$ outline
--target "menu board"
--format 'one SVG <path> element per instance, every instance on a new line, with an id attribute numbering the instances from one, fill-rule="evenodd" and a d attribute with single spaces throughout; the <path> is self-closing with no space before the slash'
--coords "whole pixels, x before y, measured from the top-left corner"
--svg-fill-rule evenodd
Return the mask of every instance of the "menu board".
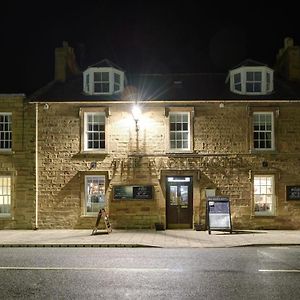
<path id="1" fill-rule="evenodd" d="M 151 185 L 118 185 L 113 187 L 113 199 L 116 200 L 149 200 L 153 199 L 153 186 Z"/>
<path id="2" fill-rule="evenodd" d="M 293 186 L 286 186 L 286 200 L 300 200 L 300 185 L 295 185 Z"/>
<path id="3" fill-rule="evenodd" d="M 228 230 L 231 234 L 232 232 L 231 218 L 230 207 L 230 202 L 228 197 L 224 196 L 209 196 L 211 197 L 207 197 L 207 220 L 208 230 L 209 234 L 211 234 L 211 230 L 220 230 L 224 231 Z"/>

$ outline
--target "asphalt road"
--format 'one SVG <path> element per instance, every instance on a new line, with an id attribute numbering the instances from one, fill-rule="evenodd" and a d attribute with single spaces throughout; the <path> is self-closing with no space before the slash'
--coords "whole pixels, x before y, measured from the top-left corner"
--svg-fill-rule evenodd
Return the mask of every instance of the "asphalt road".
<path id="1" fill-rule="evenodd" d="M 300 247 L 250 247 L 246 248 L 175 249 L 143 248 L 0 248 L 0 299 L 140 299 L 269 299 L 300 299 Z"/>

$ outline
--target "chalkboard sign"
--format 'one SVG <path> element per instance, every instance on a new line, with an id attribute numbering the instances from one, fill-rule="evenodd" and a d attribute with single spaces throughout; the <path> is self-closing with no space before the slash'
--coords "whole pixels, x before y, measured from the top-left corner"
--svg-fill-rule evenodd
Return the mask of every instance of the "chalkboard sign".
<path id="1" fill-rule="evenodd" d="M 224 196 L 209 196 L 211 197 L 207 197 L 207 219 L 208 233 L 211 234 L 211 230 L 215 230 L 230 231 L 231 234 L 232 232 L 231 218 L 230 205 L 229 198 Z"/>
<path id="2" fill-rule="evenodd" d="M 300 185 L 295 185 L 293 186 L 286 186 L 286 200 L 300 200 Z"/>
<path id="3" fill-rule="evenodd" d="M 114 200 L 149 200 L 153 199 L 153 186 L 149 185 L 120 185 L 118 186 L 114 186 L 113 191 L 113 196 Z"/>

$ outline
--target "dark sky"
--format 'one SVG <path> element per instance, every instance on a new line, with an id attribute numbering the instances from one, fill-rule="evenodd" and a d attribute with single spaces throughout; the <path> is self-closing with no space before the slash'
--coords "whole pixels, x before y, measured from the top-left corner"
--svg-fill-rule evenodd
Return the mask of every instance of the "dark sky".
<path id="1" fill-rule="evenodd" d="M 142 0 L 138 1 L 99 0 L 63 1 L 19 1 L 9 0 L 8 4 L 0 3 L 1 69 L 0 93 L 30 93 L 52 80 L 54 71 L 54 49 L 62 45 L 62 41 L 66 40 L 75 49 L 77 57 L 84 64 L 92 64 L 106 57 L 129 72 L 157 73 L 162 72 L 223 72 L 246 58 L 251 58 L 273 66 L 277 51 L 283 46 L 283 38 L 290 35 L 300 45 L 299 10 L 291 4 L 284 8 L 285 1 L 277 4 L 272 1 L 169 1 L 165 0 L 155 1 Z"/>

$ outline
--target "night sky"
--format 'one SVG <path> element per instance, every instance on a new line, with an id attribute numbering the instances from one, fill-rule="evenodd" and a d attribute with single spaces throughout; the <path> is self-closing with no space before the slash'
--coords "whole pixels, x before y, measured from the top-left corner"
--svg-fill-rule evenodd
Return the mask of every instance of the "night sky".
<path id="1" fill-rule="evenodd" d="M 0 93 L 24 93 L 28 95 L 53 79 L 54 67 L 54 49 L 62 45 L 62 41 L 67 41 L 75 49 L 78 62 L 83 66 L 108 58 L 128 72 L 158 73 L 179 72 L 224 72 L 244 59 L 249 58 L 266 63 L 272 67 L 279 48 L 283 47 L 283 39 L 287 36 L 293 37 L 296 45 L 300 45 L 300 19 L 298 9 L 292 4 L 285 8 L 283 6 L 286 2 L 275 3 L 271 1 L 152 1 L 143 0 L 137 1 L 94 1 L 90 0 L 72 1 L 18 1 L 10 0 L 8 4 L 1 3 L 0 31 L 1 41 L 1 70 Z"/>

